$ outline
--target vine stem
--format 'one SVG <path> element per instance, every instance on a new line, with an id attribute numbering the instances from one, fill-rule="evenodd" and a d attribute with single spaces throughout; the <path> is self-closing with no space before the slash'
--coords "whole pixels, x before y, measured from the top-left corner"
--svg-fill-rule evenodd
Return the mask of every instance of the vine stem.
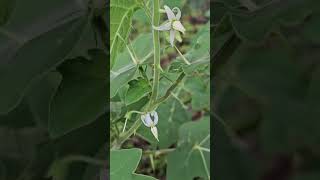
<path id="1" fill-rule="evenodd" d="M 154 55 L 154 69 L 153 82 L 152 91 L 150 99 L 149 108 L 154 104 L 157 98 L 158 94 L 159 83 L 160 69 L 160 46 L 159 31 L 154 29 L 152 30 L 153 36 Z M 159 26 L 160 17 L 159 8 L 159 0 L 153 0 L 153 13 L 152 22 L 153 26 Z"/>

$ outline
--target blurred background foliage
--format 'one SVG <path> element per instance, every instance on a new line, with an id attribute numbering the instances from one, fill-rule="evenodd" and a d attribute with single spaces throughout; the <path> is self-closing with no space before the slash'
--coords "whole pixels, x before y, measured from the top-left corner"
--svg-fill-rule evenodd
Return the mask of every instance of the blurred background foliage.
<path id="1" fill-rule="evenodd" d="M 320 179 L 320 123 L 319 119 L 320 113 L 320 50 L 320 1 L 314 0 L 212 0 L 211 7 L 213 16 L 212 23 L 213 32 L 211 36 L 213 41 L 211 49 L 212 67 L 212 112 L 214 120 L 213 147 L 213 178 L 217 180 L 311 180 Z"/>
<path id="2" fill-rule="evenodd" d="M 52 0 L 48 1 L 36 0 L 25 1 L 21 0 L 0 0 L 0 137 L 0 180 L 42 180 L 46 179 L 61 180 L 80 180 L 99 179 L 100 175 L 106 177 L 107 121 L 107 101 L 108 83 L 107 58 L 108 14 L 106 10 L 108 2 L 96 0 Z"/>

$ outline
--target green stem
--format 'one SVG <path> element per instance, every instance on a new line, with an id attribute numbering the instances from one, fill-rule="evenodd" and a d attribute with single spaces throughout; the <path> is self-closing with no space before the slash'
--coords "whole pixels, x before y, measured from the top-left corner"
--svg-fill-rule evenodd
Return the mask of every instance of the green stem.
<path id="1" fill-rule="evenodd" d="M 160 68 L 160 48 L 159 31 L 158 31 L 154 29 L 152 30 L 153 34 L 153 38 L 154 52 L 154 71 L 153 80 L 152 93 L 150 99 L 150 106 L 156 101 L 158 94 L 159 82 Z M 159 0 L 153 0 L 153 17 L 152 22 L 153 26 L 159 26 L 160 17 L 159 8 Z M 147 109 L 150 110 L 152 109 Z"/>
<path id="2" fill-rule="evenodd" d="M 124 132 L 125 133 L 121 133 L 119 138 L 113 142 L 111 148 L 112 146 L 112 150 L 120 149 L 121 145 L 138 129 L 142 123 L 143 122 L 139 119 L 140 117 L 139 115 L 136 120 L 132 126 L 131 126 L 129 130 Z"/>
<path id="3" fill-rule="evenodd" d="M 157 157 L 164 154 L 167 154 L 176 150 L 175 148 L 170 148 L 168 149 L 162 149 L 153 151 L 151 150 L 147 150 L 142 153 L 147 154 L 151 154 L 156 156 L 154 157 Z"/>

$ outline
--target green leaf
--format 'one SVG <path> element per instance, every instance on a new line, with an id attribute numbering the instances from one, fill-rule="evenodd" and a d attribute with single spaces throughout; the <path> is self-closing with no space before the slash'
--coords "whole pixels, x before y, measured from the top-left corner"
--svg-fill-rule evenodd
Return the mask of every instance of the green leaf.
<path id="1" fill-rule="evenodd" d="M 149 176 L 138 174 L 134 174 L 133 173 L 132 180 L 158 180 L 156 178 Z"/>
<path id="2" fill-rule="evenodd" d="M 94 121 L 107 111 L 107 99 L 101 98 L 106 96 L 107 88 L 107 67 L 106 54 L 100 50 L 92 50 L 90 54 L 91 56 L 91 60 L 78 60 L 80 59 L 66 61 L 66 63 L 60 69 L 64 77 L 57 93 L 52 102 L 49 120 L 49 134 L 54 138 L 61 136 L 73 130 L 86 125 Z"/>
<path id="3" fill-rule="evenodd" d="M 142 175 L 135 174 L 134 172 L 136 169 L 141 158 L 142 153 L 141 149 L 134 148 L 132 149 L 111 150 L 110 155 L 110 179 L 125 180 L 155 180 L 155 178 L 150 177 Z"/>
<path id="4" fill-rule="evenodd" d="M 129 105 L 135 102 L 136 102 L 145 96 L 149 93 L 151 92 L 151 87 L 148 81 L 148 80 L 141 78 L 137 78 L 139 79 L 131 80 L 129 83 L 129 89 L 128 89 L 125 97 L 125 101 L 126 105 Z"/>
<path id="5" fill-rule="evenodd" d="M 27 6 L 22 0 L 16 3 L 17 9 L 8 22 L 1 30 L 0 35 L 0 54 L 2 58 L 0 65 L 0 80 L 2 87 L 0 90 L 1 97 L 0 108 L 0 113 L 6 113 L 13 109 L 19 102 L 32 81 L 44 75 L 61 63 L 82 35 L 82 31 L 88 21 L 85 10 L 73 1 L 69 1 L 65 5 L 69 8 L 64 9 L 65 13 L 56 14 L 50 19 L 41 20 L 37 19 L 41 13 L 49 14 L 53 10 L 49 8 L 51 3 L 40 3 L 35 12 L 29 9 L 26 13 L 26 8 L 31 6 L 29 1 Z M 63 20 L 61 18 L 75 10 L 79 11 L 68 18 Z M 53 6 L 55 7 L 62 4 L 57 3 Z M 20 72 L 18 76 L 16 72 Z M 42 9 L 42 6 L 47 7 Z M 24 5 L 27 7 L 22 7 Z"/>
<path id="6" fill-rule="evenodd" d="M 138 65 L 134 63 L 132 59 L 128 50 L 126 49 L 125 51 L 117 56 L 117 60 L 114 65 L 110 72 L 110 82 L 112 85 L 110 88 L 110 96 L 111 98 L 115 96 L 120 88 L 126 85 L 129 81 L 133 79 L 138 67 Z M 135 53 L 136 59 L 139 63 L 139 64 L 143 63 L 148 60 L 153 51 L 152 42 L 152 38 L 151 34 L 143 34 L 139 36 L 138 36 L 132 44 L 132 48 Z"/>
<path id="7" fill-rule="evenodd" d="M 60 160 L 55 160 L 51 166 L 47 174 L 47 177 L 52 177 L 53 180 L 65 180 L 67 177 L 69 164 L 64 162 Z"/>
<path id="8" fill-rule="evenodd" d="M 183 70 L 186 74 L 190 74 L 194 72 L 197 68 L 202 66 L 209 65 L 210 61 L 210 31 L 209 24 L 211 23 L 207 23 L 196 35 L 192 43 L 192 47 L 184 56 L 191 64 L 189 65 L 185 64 L 181 56 L 174 61 L 180 62 L 183 69 Z M 178 69 L 176 65 L 175 64 L 175 68 Z"/>
<path id="9" fill-rule="evenodd" d="M 61 82 L 62 78 L 61 74 L 58 72 L 50 72 L 42 79 L 32 84 L 30 89 L 27 92 L 25 97 L 27 102 L 29 105 L 30 110 L 33 114 L 35 122 L 46 129 L 48 128 L 49 110 L 51 102 Z"/>
<path id="10" fill-rule="evenodd" d="M 138 0 L 111 0 L 110 3 L 110 26 L 111 24 L 110 31 L 110 55 L 111 53 L 110 65 L 111 69 L 115 63 L 116 58 L 119 52 L 121 52 L 126 42 L 123 42 L 123 40 L 126 41 L 129 35 L 131 27 L 131 21 L 133 14 L 139 7 L 139 5 Z"/>
<path id="11" fill-rule="evenodd" d="M 309 0 L 305 1 L 295 0 L 289 1 L 275 1 L 260 9 L 251 13 L 245 13 L 241 14 L 237 13 L 233 13 L 232 18 L 232 23 L 236 31 L 241 38 L 252 41 L 258 42 L 265 38 L 269 33 L 278 29 L 282 25 L 294 25 L 299 23 L 308 15 L 314 10 L 318 10 L 319 5 L 319 1 Z"/>
<path id="12" fill-rule="evenodd" d="M 190 122 L 186 123 L 180 127 L 179 132 L 179 140 L 177 149 L 173 152 L 168 155 L 167 178 L 170 179 L 179 179 L 192 180 L 196 177 L 201 177 L 206 179 L 210 179 L 210 152 L 208 152 L 194 148 L 198 145 L 206 149 L 210 149 L 210 121 L 209 117 L 205 117 L 198 121 L 194 122 Z"/>
<path id="13" fill-rule="evenodd" d="M 214 116 L 211 120 L 213 128 L 214 127 L 213 139 L 211 146 L 215 148 L 213 149 L 214 153 L 212 154 L 218 154 L 213 157 L 215 159 L 212 163 L 212 169 L 214 169 L 213 175 L 212 179 L 236 180 L 257 180 L 260 174 L 258 172 L 258 165 L 256 160 L 248 153 L 242 150 L 233 140 L 234 136 L 232 136 L 232 132 L 230 130 L 225 124 L 222 119 L 218 120 L 216 116 Z"/>
<path id="14" fill-rule="evenodd" d="M 15 2 L 15 0 L 1 0 L 0 3 L 0 26 L 6 23 L 10 17 L 11 14 L 14 8 Z"/>
<path id="15" fill-rule="evenodd" d="M 171 9 L 175 7 L 182 8 L 183 2 L 186 0 L 163 0 L 163 4 L 166 5 L 171 8 Z"/>
<path id="16" fill-rule="evenodd" d="M 313 43 L 315 43 L 319 44 L 320 42 L 320 32 L 315 30 L 320 28 L 320 22 L 318 21 L 320 16 L 320 13 L 316 13 L 318 14 L 314 14 L 307 20 L 302 28 L 302 35 L 308 40 Z"/>
<path id="17" fill-rule="evenodd" d="M 230 64 L 233 63 L 234 68 L 225 71 L 226 78 L 233 79 L 232 81 L 235 86 L 241 89 L 251 97 L 267 102 L 273 99 L 278 101 L 282 100 L 286 101 L 294 95 L 300 92 L 299 85 L 299 80 L 301 73 L 297 64 L 293 63 L 294 55 L 289 45 L 279 37 L 273 37 L 263 44 L 259 45 L 255 45 L 244 43 L 239 47 L 229 60 Z M 272 45 L 267 43 L 272 41 Z"/>
<path id="18" fill-rule="evenodd" d="M 296 174 L 292 179 L 293 180 L 318 180 L 320 176 L 319 170 L 318 172 L 315 168 L 315 170 L 309 170 L 306 172 L 301 172 Z"/>
<path id="19" fill-rule="evenodd" d="M 210 83 L 209 78 L 205 79 L 195 76 L 191 76 L 193 77 L 190 77 L 185 81 L 184 86 L 187 91 L 191 93 L 192 101 L 191 99 L 193 111 L 194 110 L 201 110 L 205 108 L 209 109 L 210 103 Z"/>

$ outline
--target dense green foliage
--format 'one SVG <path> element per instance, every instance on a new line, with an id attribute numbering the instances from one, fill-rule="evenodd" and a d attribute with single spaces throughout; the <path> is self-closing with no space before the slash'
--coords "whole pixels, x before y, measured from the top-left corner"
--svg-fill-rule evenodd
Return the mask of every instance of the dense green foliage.
<path id="1" fill-rule="evenodd" d="M 214 0 L 211 5 L 213 12 L 213 57 L 214 61 L 213 66 L 213 114 L 215 118 L 213 143 L 214 149 L 213 153 L 215 161 L 213 162 L 214 178 L 228 180 L 265 180 L 270 179 L 309 180 L 320 179 L 319 166 L 320 162 L 319 145 L 320 140 L 319 121 L 320 73 L 319 54 L 320 36 L 319 25 L 320 2 L 316 0 L 283 0 L 279 1 L 259 0 L 242 1 L 230 0 Z"/>
<path id="2" fill-rule="evenodd" d="M 107 33 L 106 2 L 101 1 L 57 0 L 44 1 L 40 0 L 0 0 L 0 7 L 0 95 L 0 180 L 35 180 L 49 179 L 60 180 L 88 180 L 99 176 L 100 171 L 106 163 L 106 133 L 107 124 L 106 120 L 107 106 L 106 92 L 108 91 L 107 46 L 106 38 Z"/>

